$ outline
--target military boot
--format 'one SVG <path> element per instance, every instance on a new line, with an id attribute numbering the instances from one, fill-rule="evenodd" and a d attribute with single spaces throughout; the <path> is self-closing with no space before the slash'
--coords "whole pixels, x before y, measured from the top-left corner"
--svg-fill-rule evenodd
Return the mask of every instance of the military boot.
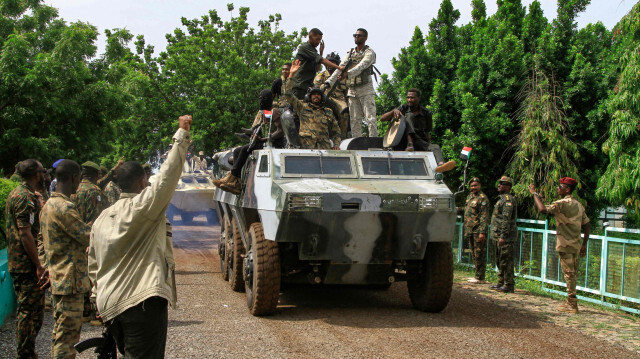
<path id="1" fill-rule="evenodd" d="M 242 186 L 238 177 L 236 177 L 229 172 L 230 177 L 228 178 L 230 179 L 225 182 L 221 183 L 219 187 L 223 190 L 231 193 L 236 195 L 240 194 L 241 190 L 242 190 Z"/>
<path id="2" fill-rule="evenodd" d="M 441 173 L 449 171 L 455 168 L 456 164 L 456 162 L 454 161 L 448 161 L 448 162 L 441 164 L 435 168 L 435 172 L 437 172 Z"/>
<path id="3" fill-rule="evenodd" d="M 495 289 L 497 291 L 504 293 L 514 293 L 514 287 L 508 286 L 506 285 L 504 285 L 500 287 Z"/>
<path id="4" fill-rule="evenodd" d="M 222 178 L 218 179 L 212 179 L 212 183 L 217 187 L 221 187 L 221 184 L 229 181 L 233 175 L 232 176 L 231 172 L 228 172 L 226 176 Z"/>
<path id="5" fill-rule="evenodd" d="M 557 310 L 561 312 L 566 312 L 576 314 L 580 313 L 579 312 L 577 302 L 577 298 L 574 298 L 568 297 L 566 301 L 561 303 L 562 304 L 558 305 Z"/>
<path id="6" fill-rule="evenodd" d="M 497 290 L 497 289 L 502 287 L 503 285 L 503 283 L 497 283 L 499 284 L 491 285 L 489 288 L 493 290 Z"/>

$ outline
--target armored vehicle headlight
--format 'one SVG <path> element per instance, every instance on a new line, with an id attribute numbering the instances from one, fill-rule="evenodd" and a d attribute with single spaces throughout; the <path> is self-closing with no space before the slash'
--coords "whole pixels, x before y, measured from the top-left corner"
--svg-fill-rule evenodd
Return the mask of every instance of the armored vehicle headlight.
<path id="1" fill-rule="evenodd" d="M 423 211 L 426 210 L 450 210 L 450 198 L 442 197 L 426 197 L 420 196 L 419 201 L 419 209 Z"/>
<path id="2" fill-rule="evenodd" d="M 292 210 L 300 209 L 317 208 L 322 208 L 322 196 L 312 196 L 296 195 L 292 195 L 289 199 L 289 209 Z"/>

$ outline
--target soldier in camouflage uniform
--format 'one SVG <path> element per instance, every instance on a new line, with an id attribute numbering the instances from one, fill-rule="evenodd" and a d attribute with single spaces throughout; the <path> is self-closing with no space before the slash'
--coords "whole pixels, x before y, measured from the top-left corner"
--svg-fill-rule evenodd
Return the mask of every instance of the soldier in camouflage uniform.
<path id="1" fill-rule="evenodd" d="M 339 145 L 341 141 L 340 133 L 340 129 L 332 111 L 323 105 L 324 95 L 323 91 L 318 88 L 312 88 L 307 95 L 309 102 L 299 100 L 290 92 L 291 86 L 291 79 L 300 67 L 300 63 L 297 59 L 293 64 L 290 73 L 290 77 L 285 83 L 285 92 L 284 99 L 290 102 L 300 119 L 300 124 L 299 135 L 301 148 L 306 149 L 331 149 L 331 140 L 333 143 L 333 149 L 339 149 Z"/>
<path id="2" fill-rule="evenodd" d="M 469 182 L 471 192 L 466 199 L 464 208 L 457 207 L 458 213 L 464 213 L 464 226 L 463 230 L 465 241 L 468 241 L 470 250 L 475 263 L 475 277 L 468 280 L 471 283 L 480 283 L 484 282 L 486 265 L 486 250 L 487 248 L 486 239 L 489 217 L 489 201 L 486 195 L 482 192 L 480 178 L 474 177 Z"/>
<path id="3" fill-rule="evenodd" d="M 75 195 L 74 200 L 83 222 L 91 226 L 100 213 L 107 207 L 104 194 L 97 184 L 100 168 L 95 162 L 88 161 L 82 164 L 82 180 Z"/>
<path id="4" fill-rule="evenodd" d="M 327 106 L 332 109 L 334 116 L 338 121 L 340 129 L 341 138 L 346 139 L 349 124 L 349 120 L 347 104 L 347 94 L 348 88 L 346 84 L 346 80 L 341 80 L 336 83 L 333 89 L 326 87 L 325 83 L 333 73 L 335 69 L 326 66 L 325 71 L 317 74 L 314 80 L 315 87 L 325 86 L 325 93 Z M 340 64 L 340 56 L 332 52 L 326 58 L 330 61 L 336 64 Z"/>
<path id="5" fill-rule="evenodd" d="M 24 181 L 9 194 L 6 201 L 5 212 L 7 235 L 8 269 L 13 280 L 13 284 L 17 299 L 16 322 L 17 358 L 35 358 L 35 340 L 42 325 L 44 313 L 44 291 L 48 282 L 48 273 L 41 263 L 44 253 L 42 244 L 38 235 L 40 230 L 39 214 L 41 208 L 34 190 L 43 179 L 45 170 L 39 162 L 33 159 L 23 160 L 18 168 L 18 173 Z"/>
<path id="6" fill-rule="evenodd" d="M 51 276 L 54 325 L 52 335 L 52 358 L 75 358 L 76 352 L 74 345 L 79 341 L 84 307 L 84 295 L 90 291 L 90 284 L 88 276 L 86 248 L 88 247 L 91 227 L 83 222 L 70 197 L 76 190 L 80 182 L 80 167 L 75 161 L 65 160 L 58 165 L 56 172 L 58 180 L 57 190 L 42 209 L 40 216 L 41 229 L 48 266 Z"/>
<path id="7" fill-rule="evenodd" d="M 114 204 L 119 199 L 121 192 L 121 190 L 113 180 L 106 185 L 106 186 L 103 192 L 105 197 L 106 203 L 106 207 L 108 207 Z"/>
<path id="8" fill-rule="evenodd" d="M 515 285 L 514 276 L 514 245 L 517 235 L 517 227 L 516 223 L 517 213 L 517 204 L 515 198 L 510 192 L 513 182 L 511 178 L 506 176 L 502 176 L 499 181 L 498 188 L 499 196 L 494 208 L 491 220 L 491 238 L 496 244 L 496 260 L 498 268 L 498 283 L 489 288 L 505 293 L 513 293 Z"/>
<path id="9" fill-rule="evenodd" d="M 567 287 L 567 300 L 559 305 L 557 309 L 562 312 L 579 313 L 576 292 L 576 282 L 579 265 L 579 257 L 585 257 L 587 250 L 587 245 L 590 233 L 590 223 L 582 204 L 571 195 L 578 183 L 574 178 L 564 177 L 559 182 L 557 193 L 562 198 L 545 207 L 536 191 L 534 185 L 530 184 L 529 189 L 534 198 L 535 205 L 539 212 L 554 214 L 556 221 L 556 248 Z M 580 241 L 581 228 L 585 229 L 582 245 Z"/>

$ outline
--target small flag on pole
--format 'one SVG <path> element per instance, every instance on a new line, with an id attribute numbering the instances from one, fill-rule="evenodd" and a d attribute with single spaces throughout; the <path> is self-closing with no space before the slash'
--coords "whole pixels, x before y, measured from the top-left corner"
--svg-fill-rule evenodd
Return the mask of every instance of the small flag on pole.
<path id="1" fill-rule="evenodd" d="M 470 154 L 472 150 L 472 148 L 470 147 L 463 147 L 462 152 L 461 150 L 460 158 L 463 160 L 467 160 L 470 158 Z"/>

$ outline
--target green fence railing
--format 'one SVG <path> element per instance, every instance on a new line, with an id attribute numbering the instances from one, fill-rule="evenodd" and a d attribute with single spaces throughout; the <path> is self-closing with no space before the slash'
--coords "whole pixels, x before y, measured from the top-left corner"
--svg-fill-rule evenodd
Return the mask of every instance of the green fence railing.
<path id="1" fill-rule="evenodd" d="M 638 314 L 640 314 L 640 230 L 610 227 L 606 227 L 604 235 L 591 235 L 587 247 L 587 255 L 580 259 L 577 290 L 592 295 L 577 295 L 580 299 Z M 516 275 L 530 279 L 540 281 L 545 291 L 565 295 L 567 293 L 544 285 L 548 284 L 566 287 L 555 247 L 557 231 L 549 229 L 548 221 L 518 219 L 518 239 L 515 245 L 514 255 Z M 471 266 L 473 262 L 468 249 L 468 243 L 464 243 L 461 222 L 456 223 L 456 239 L 453 244 L 454 255 L 458 263 Z M 489 269 L 495 262 L 495 243 L 487 240 L 487 261 Z"/>

